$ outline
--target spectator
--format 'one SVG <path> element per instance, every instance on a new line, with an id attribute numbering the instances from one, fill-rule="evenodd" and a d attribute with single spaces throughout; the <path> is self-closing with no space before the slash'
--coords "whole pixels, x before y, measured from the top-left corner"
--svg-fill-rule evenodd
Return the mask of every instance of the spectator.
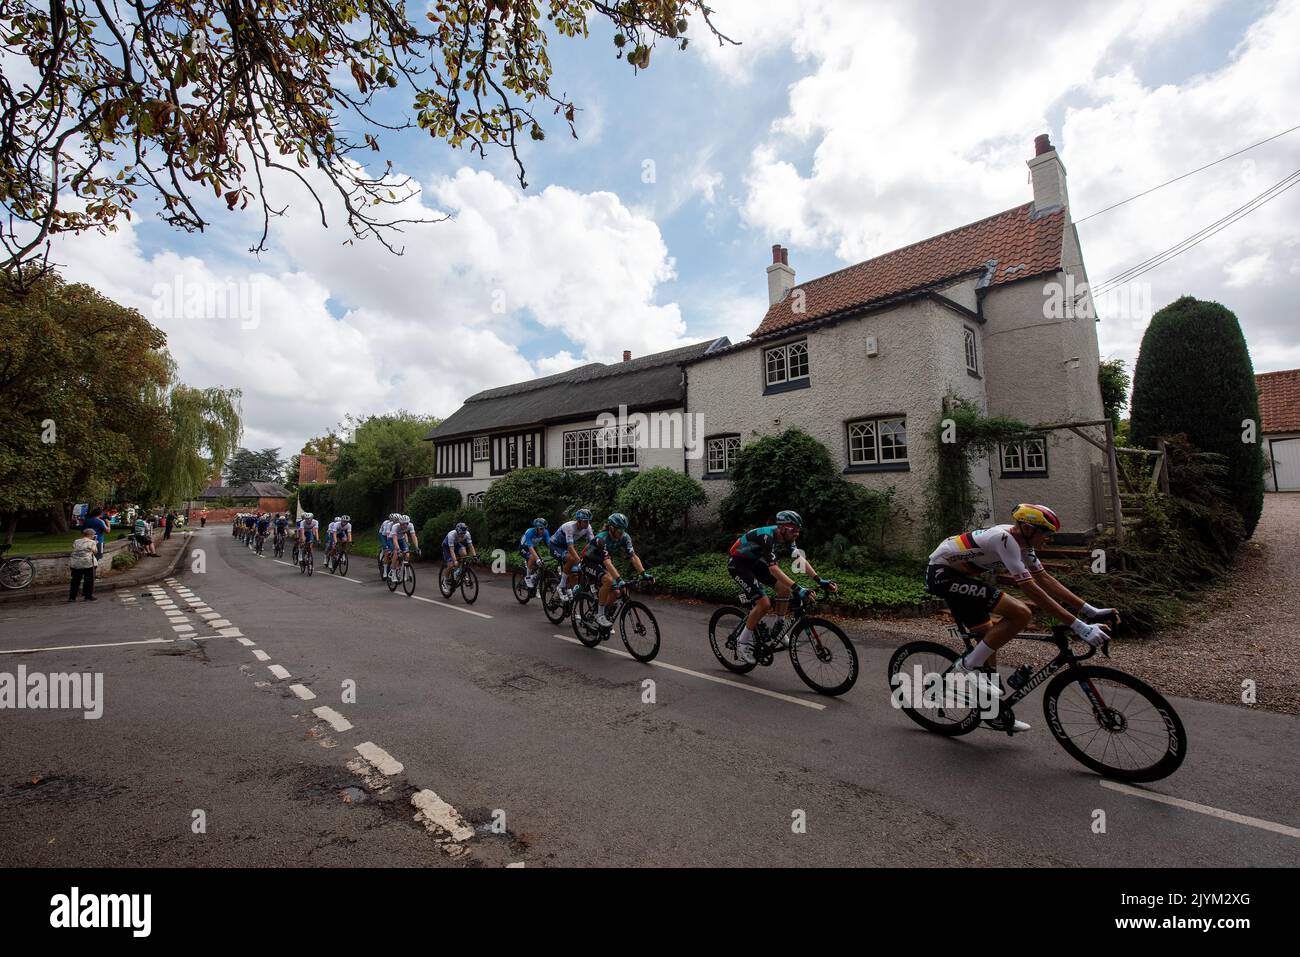
<path id="1" fill-rule="evenodd" d="M 169 539 L 176 520 L 176 516 L 174 512 L 169 511 L 165 516 L 164 535 L 164 540 Z"/>
<path id="2" fill-rule="evenodd" d="M 70 559 L 71 584 L 68 602 L 75 602 L 79 589 L 83 592 L 85 601 L 93 601 L 97 600 L 93 595 L 96 567 L 99 562 L 98 555 L 100 548 L 94 528 L 87 527 L 83 530 L 82 537 L 75 541 Z"/>
<path id="3" fill-rule="evenodd" d="M 134 522 L 133 534 L 139 544 L 145 548 L 145 554 L 154 557 L 158 557 L 155 548 L 152 535 L 152 530 L 146 519 L 142 515 Z"/>
<path id="4" fill-rule="evenodd" d="M 208 511 L 206 507 L 201 510 L 200 516 L 201 528 L 205 528 L 207 519 Z"/>
<path id="5" fill-rule="evenodd" d="M 108 527 L 102 517 L 104 509 L 97 507 L 90 511 L 85 522 L 85 527 L 94 531 L 97 545 L 96 558 L 102 558 L 104 540 Z"/>

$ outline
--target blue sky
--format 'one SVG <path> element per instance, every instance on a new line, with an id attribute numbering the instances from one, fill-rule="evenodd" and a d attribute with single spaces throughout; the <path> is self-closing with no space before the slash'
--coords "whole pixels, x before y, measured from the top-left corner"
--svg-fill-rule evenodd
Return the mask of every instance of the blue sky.
<path id="1" fill-rule="evenodd" d="M 291 211 L 273 224 L 269 251 L 259 259 L 245 252 L 261 226 L 254 215 L 214 211 L 214 227 L 199 237 L 170 232 L 142 205 L 143 217 L 114 234 L 62 240 L 55 253 L 67 273 L 145 311 L 167 332 L 183 378 L 196 385 L 236 385 L 243 388 L 247 446 L 281 445 L 290 452 L 343 417 L 402 407 L 446 416 L 470 392 L 595 359 L 605 361 L 723 334 L 743 338 L 763 317 L 771 243 L 784 242 L 801 281 L 1030 200 L 1025 168 L 1035 134 L 1049 131 L 1069 171 L 1070 206 L 1076 218 L 1296 124 L 1300 68 L 1290 48 L 1300 31 L 1300 2 L 1079 3 L 1066 7 L 1009 3 L 718 0 L 716 22 L 745 45 L 717 50 L 692 24 L 687 52 L 660 47 L 643 73 L 614 58 L 608 30 L 598 25 L 587 42 L 555 40 L 553 87 L 578 103 L 578 142 L 551 116 L 544 143 L 524 142 L 530 189 L 522 193 L 505 154 L 481 159 L 415 132 L 382 135 L 383 155 L 421 183 L 427 209 L 453 212 L 457 221 L 418 228 L 400 262 L 373 243 L 349 246 L 338 216 L 322 231 L 304 193 L 276 184 Z M 1141 280 L 1154 309 L 1184 293 L 1223 301 L 1241 317 L 1258 371 L 1300 366 L 1294 303 L 1300 287 L 1299 188 Z M 1089 273 L 1095 282 L 1194 232 L 1300 166 L 1299 132 L 1079 226 Z M 259 313 L 253 325 L 225 315 L 159 313 L 159 289 L 179 281 L 187 287 L 231 283 L 256 287 Z M 1120 312 L 1099 325 L 1102 353 L 1133 360 L 1146 319 Z M 391 95 L 385 107 L 395 117 L 404 105 Z M 654 183 L 642 182 L 647 161 L 654 162 Z"/>

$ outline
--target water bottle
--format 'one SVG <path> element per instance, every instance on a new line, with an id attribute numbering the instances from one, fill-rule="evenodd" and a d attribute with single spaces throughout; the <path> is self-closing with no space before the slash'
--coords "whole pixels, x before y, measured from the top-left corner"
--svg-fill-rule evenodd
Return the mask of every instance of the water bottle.
<path id="1" fill-rule="evenodd" d="M 1018 691 L 1027 681 L 1033 673 L 1032 667 L 1028 665 L 1022 665 L 1013 672 L 1007 679 L 1007 685 L 1014 691 Z"/>

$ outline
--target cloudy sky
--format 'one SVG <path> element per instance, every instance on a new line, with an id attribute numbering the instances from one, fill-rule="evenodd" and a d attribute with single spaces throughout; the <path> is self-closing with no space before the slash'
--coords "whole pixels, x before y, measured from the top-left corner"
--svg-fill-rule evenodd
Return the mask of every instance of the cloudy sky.
<path id="1" fill-rule="evenodd" d="M 1173 3 L 865 2 L 858 0 L 714 0 L 717 24 L 743 45 L 718 49 L 698 36 L 685 53 L 661 46 L 640 75 L 614 57 L 608 31 L 594 30 L 590 41 L 554 41 L 555 88 L 576 98 L 579 140 L 552 121 L 546 140 L 523 150 L 530 188 L 521 190 L 504 155 L 480 159 L 414 132 L 382 137 L 386 157 L 421 185 L 420 207 L 449 221 L 408 230 L 401 258 L 373 242 L 354 243 L 336 214 L 325 230 L 307 193 L 284 181 L 272 186 L 289 213 L 273 223 L 269 251 L 256 258 L 246 251 L 261 231 L 258 215 L 213 209 L 214 227 L 199 237 L 173 233 L 153 218 L 150 204 L 114 234 L 63 239 L 54 251 L 66 274 L 142 311 L 165 331 L 186 383 L 241 387 L 247 447 L 281 446 L 287 456 L 343 418 L 401 408 L 447 416 L 471 392 L 593 360 L 607 361 L 722 335 L 743 339 L 763 317 L 771 243 L 786 244 L 801 281 L 1030 200 L 1026 167 L 1035 134 L 1048 131 L 1066 163 L 1072 211 L 1076 219 L 1298 124 L 1300 0 L 1179 0 Z M 1240 316 L 1258 372 L 1299 366 L 1300 189 L 1295 189 L 1142 278 L 1133 304 L 1159 307 L 1185 293 L 1223 302 Z M 1095 284 L 1188 237 L 1300 168 L 1300 130 L 1079 225 L 1088 272 Z M 1103 355 L 1134 359 L 1145 322 L 1120 300 L 1098 326 Z M 231 290 L 226 302 L 183 307 L 195 288 Z M 396 117 L 404 105 L 393 98 L 384 105 Z"/>

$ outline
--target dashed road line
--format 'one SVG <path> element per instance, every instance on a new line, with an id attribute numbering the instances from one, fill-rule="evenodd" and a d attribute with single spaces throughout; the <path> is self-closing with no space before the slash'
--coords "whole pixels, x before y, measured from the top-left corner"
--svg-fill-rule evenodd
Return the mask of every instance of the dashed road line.
<path id="1" fill-rule="evenodd" d="M 267 653 L 259 649 L 253 651 L 253 655 L 258 661 L 265 662 L 270 660 L 271 656 Z"/>
<path id="2" fill-rule="evenodd" d="M 491 620 L 494 616 L 458 606 L 417 595 L 409 596 L 416 600 L 432 604 L 439 607 L 460 612 L 481 618 Z"/>
<path id="3" fill-rule="evenodd" d="M 384 775 L 392 776 L 400 773 L 404 770 L 404 766 L 384 750 L 372 742 L 367 741 L 357 745 L 355 749 L 358 754 Z"/>
<path id="4" fill-rule="evenodd" d="M 283 666 L 276 664 L 268 665 L 268 669 L 278 680 L 286 680 L 290 678 L 291 674 Z"/>
<path id="5" fill-rule="evenodd" d="M 321 706 L 313 709 L 313 713 L 319 718 L 329 723 L 333 730 L 337 732 L 344 732 L 352 729 L 353 725 L 341 714 L 334 709 L 327 706 Z"/>
<path id="6" fill-rule="evenodd" d="M 655 659 L 645 664 L 747 691 L 819 711 L 825 710 L 826 705 L 820 702 L 808 701 L 789 695 L 753 685 L 745 684 L 734 680 L 696 671 Z M 595 649 L 600 651 L 634 660 L 631 655 L 625 651 L 600 645 Z M 554 633 L 553 637 L 575 644 L 581 645 L 576 638 Z"/>
<path id="7" fill-rule="evenodd" d="M 294 684 L 290 686 L 290 690 L 302 700 L 314 700 L 317 696 L 312 691 L 301 684 Z"/>
<path id="8" fill-rule="evenodd" d="M 1293 827 L 1253 817 L 1247 816 L 1182 799 L 1144 790 L 1120 783 L 1102 780 L 1101 786 L 1118 792 L 1177 807 L 1235 823 L 1258 828 L 1294 838 L 1300 838 L 1300 828 Z"/>
<path id="9" fill-rule="evenodd" d="M 251 640 L 245 637 L 240 637 L 236 639 L 240 644 L 249 647 L 254 647 L 255 643 Z"/>
<path id="10" fill-rule="evenodd" d="M 454 841 L 462 841 L 474 837 L 474 830 L 468 826 L 458 812 L 433 791 L 428 789 L 422 789 L 412 796 L 411 802 L 425 819 L 448 833 Z"/>

